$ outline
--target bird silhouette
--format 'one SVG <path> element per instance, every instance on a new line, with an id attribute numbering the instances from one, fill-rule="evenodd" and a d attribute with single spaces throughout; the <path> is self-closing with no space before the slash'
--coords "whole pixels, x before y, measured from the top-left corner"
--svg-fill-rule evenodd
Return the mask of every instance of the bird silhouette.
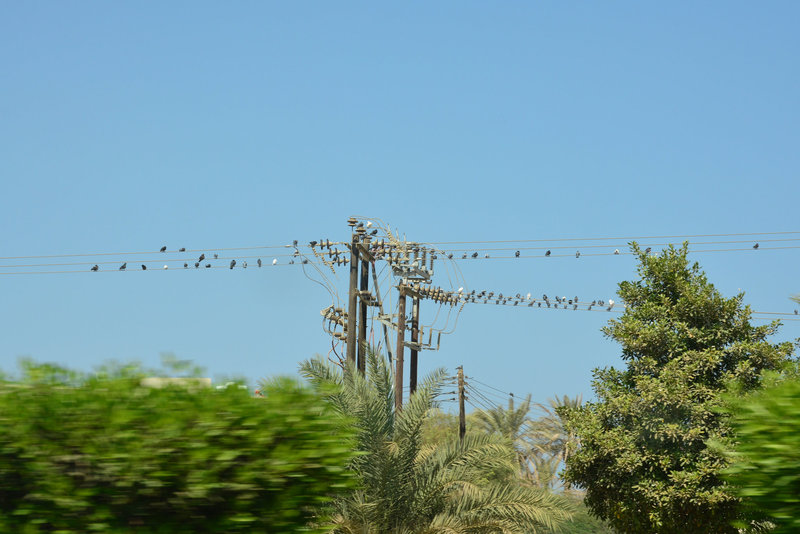
<path id="1" fill-rule="evenodd" d="M 99 270 L 99 267 L 96 263 L 91 269 L 91 271 L 96 272 Z"/>
<path id="2" fill-rule="evenodd" d="M 199 262 L 202 262 L 205 258 L 205 254 L 203 253 L 202 252 L 198 259 Z"/>
<path id="3" fill-rule="evenodd" d="M 302 264 L 308 264 L 308 259 L 304 258 L 302 261 Z"/>
<path id="4" fill-rule="evenodd" d="M 199 268 L 200 263 L 198 262 L 197 261 L 194 265 L 195 268 Z"/>
<path id="5" fill-rule="evenodd" d="M 276 265 L 278 262 L 278 261 L 275 257 L 272 261 L 272 265 Z"/>
<path id="6" fill-rule="evenodd" d="M 449 259 L 453 259 L 453 254 L 451 253 L 452 254 L 448 254 L 447 257 Z"/>
<path id="7" fill-rule="evenodd" d="M 183 266 L 184 268 L 188 268 L 188 263 L 184 263 Z"/>
<path id="8" fill-rule="evenodd" d="M 372 236 L 376 236 L 378 233 L 378 229 L 375 229 L 370 232 L 371 237 Z"/>
<path id="9" fill-rule="evenodd" d="M 313 248 L 314 247 L 317 245 L 317 241 L 313 241 L 313 239 L 309 244 L 309 246 Z"/>
<path id="10" fill-rule="evenodd" d="M 141 266 L 142 270 L 147 270 L 147 269 L 146 265 L 142 264 Z"/>
<path id="11" fill-rule="evenodd" d="M 166 246 L 162 246 L 160 250 L 160 252 L 165 252 L 167 248 Z"/>
<path id="12" fill-rule="evenodd" d="M 293 264 L 295 263 L 293 259 L 292 258 L 289 262 L 289 264 Z"/>
<path id="13" fill-rule="evenodd" d="M 462 259 L 466 259 L 467 257 L 467 253 L 463 253 L 462 258 Z"/>
<path id="14" fill-rule="evenodd" d="M 259 268 L 262 267 L 262 260 L 260 258 L 257 260 L 257 264 Z"/>
<path id="15" fill-rule="evenodd" d="M 185 247 L 181 247 L 179 250 L 179 252 L 185 252 L 186 250 L 186 248 Z"/>
<path id="16" fill-rule="evenodd" d="M 210 268 L 211 266 L 210 262 L 209 264 L 208 262 L 205 266 L 205 268 Z"/>
<path id="17" fill-rule="evenodd" d="M 123 263 L 119 268 L 119 270 L 125 270 L 127 266 L 127 263 Z"/>
<path id="18" fill-rule="evenodd" d="M 759 247 L 759 243 L 755 243 L 752 248 L 754 249 L 758 249 Z"/>
<path id="19" fill-rule="evenodd" d="M 213 256 L 214 256 L 214 259 L 218 259 L 218 254 L 215 253 Z"/>
<path id="20" fill-rule="evenodd" d="M 477 258 L 478 256 L 478 252 L 474 252 L 472 255 L 472 258 Z"/>
<path id="21" fill-rule="evenodd" d="M 551 254 L 551 250 L 547 250 L 545 254 L 546 257 L 549 257 Z"/>
<path id="22" fill-rule="evenodd" d="M 652 250 L 651 247 L 647 247 L 645 250 L 645 254 L 649 254 L 651 251 Z"/>
<path id="23" fill-rule="evenodd" d="M 614 251 L 614 255 L 619 255 L 620 253 L 619 249 L 615 249 Z"/>
<path id="24" fill-rule="evenodd" d="M 581 254 L 580 251 L 576 251 L 575 257 L 578 258 L 579 258 Z"/>
<path id="25" fill-rule="evenodd" d="M 231 260 L 229 268 L 232 269 L 233 269 L 236 264 L 236 260 L 234 259 L 235 260 Z"/>
<path id="26" fill-rule="evenodd" d="M 516 251 L 515 252 L 515 257 L 518 257 L 516 258 L 520 257 L 520 251 L 518 250 Z"/>
<path id="27" fill-rule="evenodd" d="M 245 260 L 242 265 L 243 266 L 241 267 L 246 269 L 247 267 L 247 263 Z"/>

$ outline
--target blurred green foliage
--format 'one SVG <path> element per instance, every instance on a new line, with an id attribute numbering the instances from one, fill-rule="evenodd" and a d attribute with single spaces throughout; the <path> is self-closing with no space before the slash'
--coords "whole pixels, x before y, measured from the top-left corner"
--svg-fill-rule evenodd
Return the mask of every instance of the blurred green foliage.
<path id="1" fill-rule="evenodd" d="M 729 454 L 734 463 L 723 473 L 753 515 L 769 521 L 775 525 L 774 534 L 800 532 L 800 376 L 796 363 L 785 373 L 768 373 L 765 379 L 766 387 L 743 398 L 733 396 L 732 409 L 733 417 L 731 423 L 736 435 L 735 445 L 729 444 Z"/>
<path id="2" fill-rule="evenodd" d="M 272 381 L 263 391 L 265 398 L 255 398 L 235 387 L 222 390 L 173 384 L 159 389 L 141 387 L 142 371 L 134 366 L 108 368 L 96 374 L 83 376 L 55 366 L 25 363 L 21 381 L 0 383 L 0 532 L 32 533 L 115 532 L 187 533 L 216 532 L 323 532 L 322 528 L 309 526 L 310 520 L 321 525 L 323 518 L 314 517 L 314 510 L 331 499 L 337 491 L 352 488 L 353 480 L 346 467 L 352 456 L 353 443 L 338 415 L 329 412 L 317 394 L 289 379 Z"/>

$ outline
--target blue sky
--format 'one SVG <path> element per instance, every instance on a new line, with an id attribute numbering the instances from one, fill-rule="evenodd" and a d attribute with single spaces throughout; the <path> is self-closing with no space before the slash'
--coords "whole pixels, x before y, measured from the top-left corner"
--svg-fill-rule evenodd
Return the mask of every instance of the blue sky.
<path id="1" fill-rule="evenodd" d="M 791 2 L 634 3 L 437 2 L 385 3 L 40 2 L 5 4 L 0 19 L 0 256 L 156 250 L 163 245 L 207 250 L 350 238 L 346 218 L 355 214 L 380 218 L 416 241 L 471 241 L 798 231 L 800 90 L 798 4 Z M 321 331 L 319 310 L 331 303 L 327 293 L 295 267 L 268 269 L 0 276 L 0 363 L 7 372 L 21 355 L 87 369 L 110 358 L 157 364 L 163 351 L 206 367 L 210 376 L 237 375 L 251 379 L 295 372 L 299 361 L 330 349 L 329 338 Z M 542 401 L 555 394 L 590 394 L 591 368 L 619 364 L 619 346 L 601 336 L 606 314 L 469 305 L 439 351 L 422 353 L 421 370 L 464 364 L 466 373 L 485 383 Z M 559 294 L 611 299 L 619 281 L 636 277 L 631 256 L 461 262 L 468 289 Z M 759 311 L 792 311 L 788 295 L 800 292 L 797 270 L 800 248 L 693 254 L 726 296 L 744 289 L 747 302 Z M 775 341 L 800 337 L 800 322 L 787 321 Z M 339 290 L 346 290 L 346 272 L 340 272 Z M 436 311 L 423 305 L 423 322 Z"/>

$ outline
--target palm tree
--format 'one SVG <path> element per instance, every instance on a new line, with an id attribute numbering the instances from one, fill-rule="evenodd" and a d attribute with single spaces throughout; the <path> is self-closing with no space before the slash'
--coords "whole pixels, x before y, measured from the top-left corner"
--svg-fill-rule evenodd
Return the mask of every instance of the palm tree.
<path id="1" fill-rule="evenodd" d="M 370 351 L 367 358 L 368 376 L 364 377 L 350 364 L 342 370 L 319 358 L 305 362 L 300 370 L 327 398 L 341 415 L 349 417 L 357 430 L 357 446 L 360 453 L 351 465 L 360 483 L 360 489 L 334 502 L 331 514 L 335 534 L 423 534 L 534 533 L 557 527 L 571 516 L 569 507 L 563 499 L 540 490 L 519 484 L 514 477 L 515 466 L 514 453 L 507 440 L 487 433 L 470 433 L 460 442 L 456 436 L 437 443 L 423 444 L 422 427 L 445 377 L 445 370 L 437 370 L 424 380 L 401 411 L 395 411 L 391 371 L 382 358 Z"/>
<path id="2" fill-rule="evenodd" d="M 551 471 L 552 475 L 556 474 L 558 467 L 566 463 L 571 454 L 579 445 L 577 436 L 566 430 L 562 416 L 565 411 L 579 409 L 582 404 L 582 395 L 571 398 L 565 394 L 562 398 L 557 397 L 548 399 L 548 405 L 536 403 L 536 408 L 543 412 L 542 416 L 532 422 L 528 437 L 541 458 L 547 459 L 547 464 L 552 467 Z M 568 484 L 565 489 L 570 489 Z"/>

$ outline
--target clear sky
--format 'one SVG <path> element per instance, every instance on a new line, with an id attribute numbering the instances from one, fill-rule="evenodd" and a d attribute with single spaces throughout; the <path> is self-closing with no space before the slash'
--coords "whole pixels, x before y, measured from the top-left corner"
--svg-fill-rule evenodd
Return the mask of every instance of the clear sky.
<path id="1" fill-rule="evenodd" d="M 413 240 L 433 242 L 800 231 L 800 62 L 800 4 L 793 2 L 505 2 L 341 2 L 8 2 L 0 12 L 0 257 L 153 250 L 148 273 L 92 273 L 82 264 L 80 274 L 0 275 L 0 367 L 10 372 L 24 355 L 88 370 L 107 359 L 136 360 L 155 366 L 164 351 L 206 367 L 209 376 L 261 377 L 296 373 L 298 361 L 331 349 L 318 312 L 331 302 L 327 292 L 294 267 L 158 271 L 160 246 L 207 250 L 350 238 L 346 218 L 355 214 L 380 218 Z M 497 388 L 543 401 L 554 394 L 591 395 L 591 369 L 620 363 L 618 346 L 599 332 L 610 314 L 475 305 L 465 307 L 453 333 L 442 337 L 441 351 L 421 353 L 421 370 L 464 364 L 466 374 Z M 468 289 L 577 295 L 588 300 L 613 298 L 617 282 L 636 277 L 631 256 L 544 257 L 532 250 L 528 259 L 460 262 Z M 733 247 L 750 250 L 692 254 L 724 295 L 742 290 L 755 311 L 790 312 L 796 307 L 787 297 L 800 291 L 797 248 L 751 250 L 749 242 Z M 787 321 L 775 341 L 800 338 L 800 322 Z M 3 259 L 0 273 L 42 269 L 13 267 L 21 261 Z M 423 305 L 423 324 L 437 309 Z M 347 290 L 344 269 L 338 279 L 339 291 Z M 26 262 L 91 261 L 61 258 Z M 436 283 L 450 284 L 441 270 Z M 607 243 L 624 249 L 624 239 Z"/>

